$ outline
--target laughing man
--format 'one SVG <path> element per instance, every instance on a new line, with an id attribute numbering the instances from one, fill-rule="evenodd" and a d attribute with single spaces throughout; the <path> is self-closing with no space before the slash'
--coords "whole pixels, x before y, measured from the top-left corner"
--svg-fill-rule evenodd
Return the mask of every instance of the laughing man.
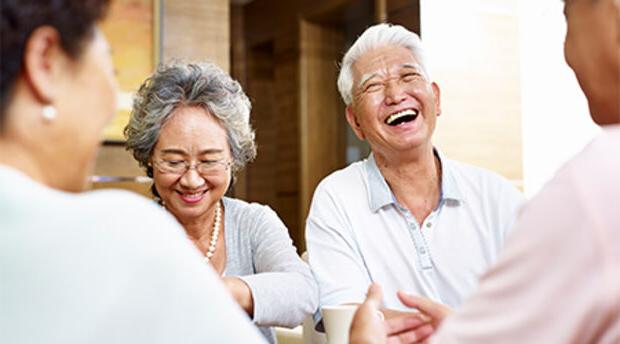
<path id="1" fill-rule="evenodd" d="M 361 35 L 344 56 L 337 86 L 346 105 L 346 118 L 358 138 L 368 142 L 372 152 L 367 159 L 355 163 L 326 177 L 315 191 L 306 226 L 306 236 L 310 262 L 319 284 L 322 306 L 363 302 L 368 286 L 373 282 L 380 282 L 385 294 L 383 314 L 388 318 L 405 309 L 396 296 L 396 290 L 402 290 L 425 296 L 437 302 L 456 308 L 476 288 L 479 276 L 493 263 L 515 218 L 522 196 L 507 180 L 489 171 L 447 159 L 432 145 L 432 137 L 440 112 L 440 88 L 430 78 L 425 67 L 420 39 L 416 34 L 396 25 L 380 24 L 369 28 Z"/>

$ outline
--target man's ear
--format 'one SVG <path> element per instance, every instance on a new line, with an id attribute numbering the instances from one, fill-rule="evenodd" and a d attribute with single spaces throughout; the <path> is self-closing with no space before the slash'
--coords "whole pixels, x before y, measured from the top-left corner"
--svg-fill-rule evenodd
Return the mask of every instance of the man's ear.
<path id="1" fill-rule="evenodd" d="M 357 120 L 357 116 L 353 113 L 352 106 L 350 105 L 346 107 L 346 118 L 349 124 L 357 137 L 361 140 L 365 140 L 365 137 L 363 132 Z"/>
<path id="2" fill-rule="evenodd" d="M 57 30 L 48 26 L 44 26 L 38 28 L 31 34 L 26 43 L 23 59 L 23 75 L 35 98 L 39 99 L 43 104 L 52 104 L 55 97 L 62 65 L 66 56 L 62 48 L 59 34 Z"/>
<path id="3" fill-rule="evenodd" d="M 441 92 L 439 87 L 437 83 L 433 82 L 432 83 L 431 85 L 435 100 L 436 112 L 437 110 L 436 116 L 440 116 L 441 114 Z"/>

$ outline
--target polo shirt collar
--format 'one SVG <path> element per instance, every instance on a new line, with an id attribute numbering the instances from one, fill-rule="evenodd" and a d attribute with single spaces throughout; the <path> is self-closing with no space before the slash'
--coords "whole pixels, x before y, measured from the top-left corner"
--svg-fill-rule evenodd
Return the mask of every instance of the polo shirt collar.
<path id="1" fill-rule="evenodd" d="M 377 165 L 373 154 L 371 153 L 365 163 L 367 181 L 369 202 L 371 210 L 375 212 L 384 206 L 396 203 L 395 197 L 385 179 L 382 175 Z M 440 160 L 442 167 L 442 181 L 440 199 L 440 203 L 446 200 L 450 200 L 460 202 L 464 200 L 463 196 L 458 186 L 454 177 L 451 164 L 445 159 L 444 159 L 437 149 L 434 149 L 434 153 Z"/>
<path id="2" fill-rule="evenodd" d="M 394 203 L 394 197 L 387 183 L 381 173 L 377 165 L 373 154 L 371 152 L 365 163 L 367 179 L 369 202 L 371 210 L 375 212 L 384 206 Z"/>
<path id="3" fill-rule="evenodd" d="M 441 163 L 442 171 L 441 200 L 448 200 L 452 201 L 461 202 L 465 199 L 460 189 L 455 176 L 455 172 L 454 167 L 449 159 L 444 159 L 443 154 L 434 147 L 434 154 L 437 156 Z"/>

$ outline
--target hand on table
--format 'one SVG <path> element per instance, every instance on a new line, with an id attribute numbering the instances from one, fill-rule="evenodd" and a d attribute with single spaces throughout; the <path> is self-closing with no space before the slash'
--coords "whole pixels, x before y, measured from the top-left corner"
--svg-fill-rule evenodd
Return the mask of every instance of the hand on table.
<path id="1" fill-rule="evenodd" d="M 428 322 L 428 320 L 416 313 L 403 313 L 403 315 L 390 318 L 384 321 L 379 315 L 379 311 L 381 307 L 381 287 L 377 284 L 372 284 L 369 288 L 365 302 L 358 309 L 353 320 L 350 331 L 350 343 L 357 344 L 361 344 L 370 343 L 374 344 L 385 343 L 391 344 L 410 343 L 422 343 L 433 333 L 434 329 L 433 325 Z M 409 303 L 409 296 L 405 295 Z"/>
<path id="2" fill-rule="evenodd" d="M 249 287 L 242 279 L 235 277 L 222 277 L 222 280 L 229 291 L 240 306 L 252 319 L 253 316 L 253 300 L 251 291 Z"/>

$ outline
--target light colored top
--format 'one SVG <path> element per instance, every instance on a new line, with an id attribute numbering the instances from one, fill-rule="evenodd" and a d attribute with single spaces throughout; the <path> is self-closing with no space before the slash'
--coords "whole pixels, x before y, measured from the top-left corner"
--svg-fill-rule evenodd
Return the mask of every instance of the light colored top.
<path id="1" fill-rule="evenodd" d="M 198 251 L 187 238 L 183 230 L 172 217 L 143 198 L 124 192 L 111 190 L 72 194 L 51 189 L 6 166 L 0 166 L 0 343 L 102 343 L 264 343 L 262 337 L 232 299 L 213 271 L 207 266 Z"/>
<path id="2" fill-rule="evenodd" d="M 318 305 L 318 287 L 308 265 L 299 258 L 286 227 L 273 210 L 267 206 L 224 197 L 223 202 L 225 213 L 224 222 L 227 260 L 224 274 L 228 276 L 239 276 L 250 287 L 254 303 L 254 322 L 261 327 L 261 331 L 270 342 L 275 342 L 274 331 L 268 326 L 294 327 L 302 323 L 305 316 L 314 313 Z"/>
<path id="3" fill-rule="evenodd" d="M 476 289 L 479 277 L 494 261 L 522 201 L 522 196 L 507 180 L 489 171 L 442 158 L 442 180 L 440 201 L 435 210 L 420 225 L 408 210 L 399 205 L 371 155 L 368 159 L 355 163 L 326 177 L 316 189 L 307 221 L 306 234 L 310 264 L 319 284 L 322 305 L 363 302 L 368 287 L 371 282 L 379 282 L 384 290 L 384 306 L 394 309 L 405 309 L 395 296 L 398 289 L 422 295 L 453 307 L 459 306 L 463 299 Z"/>
<path id="4" fill-rule="evenodd" d="M 440 329 L 433 343 L 620 343 L 620 125 L 608 128 L 583 151 L 561 169 L 554 178 L 524 208 L 495 266 L 481 278 L 479 291 L 472 296 L 452 318 L 447 319 Z"/>

